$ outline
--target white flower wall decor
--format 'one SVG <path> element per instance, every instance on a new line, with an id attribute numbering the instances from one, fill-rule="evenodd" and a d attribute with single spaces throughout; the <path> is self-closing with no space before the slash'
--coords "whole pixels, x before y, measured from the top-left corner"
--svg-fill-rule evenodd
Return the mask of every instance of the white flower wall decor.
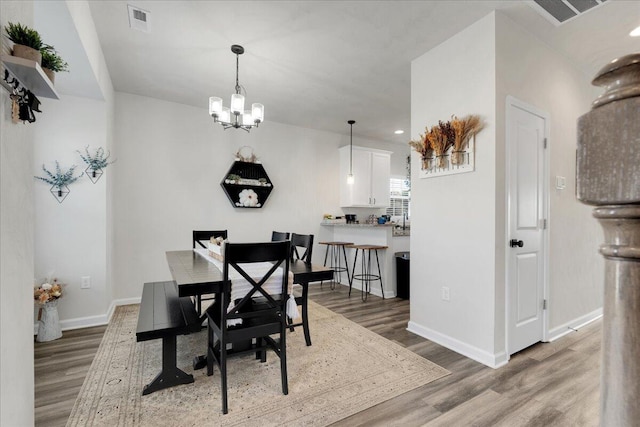
<path id="1" fill-rule="evenodd" d="M 253 189 L 243 189 L 239 194 L 239 202 L 236 203 L 237 206 L 248 207 L 260 207 L 261 205 L 258 200 L 258 196 Z"/>

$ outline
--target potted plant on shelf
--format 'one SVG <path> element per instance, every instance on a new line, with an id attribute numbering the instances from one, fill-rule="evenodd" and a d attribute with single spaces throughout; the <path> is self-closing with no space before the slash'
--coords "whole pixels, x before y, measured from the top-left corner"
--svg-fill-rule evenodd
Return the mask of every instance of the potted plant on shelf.
<path id="1" fill-rule="evenodd" d="M 53 47 L 47 45 L 41 49 L 42 61 L 42 67 L 44 72 L 47 76 L 53 85 L 55 77 L 55 73 L 60 72 L 69 72 L 68 65 L 58 54 Z"/>
<path id="2" fill-rule="evenodd" d="M 55 174 L 47 170 L 43 164 L 42 169 L 46 173 L 47 177 L 41 177 L 35 176 L 35 178 L 43 181 L 53 186 L 49 190 L 60 203 L 64 200 L 70 191 L 68 185 L 74 182 L 84 174 L 82 173 L 77 176 L 73 176 L 76 165 L 71 166 L 68 171 L 62 172 L 58 161 L 56 161 L 56 170 Z"/>
<path id="3" fill-rule="evenodd" d="M 46 47 L 43 43 L 39 33 L 35 30 L 19 23 L 15 24 L 10 22 L 4 27 L 7 37 L 14 43 L 13 50 L 13 56 L 24 58 L 34 61 L 41 65 L 42 59 L 41 48 Z"/>
<path id="4" fill-rule="evenodd" d="M 110 152 L 107 152 L 106 156 L 103 148 L 99 147 L 93 156 L 88 150 L 89 146 L 86 146 L 84 156 L 78 149 L 77 151 L 84 162 L 88 165 L 85 171 L 90 180 L 95 184 L 102 175 L 104 170 L 108 165 L 113 163 L 116 160 L 109 162 L 108 160 L 110 157 Z"/>

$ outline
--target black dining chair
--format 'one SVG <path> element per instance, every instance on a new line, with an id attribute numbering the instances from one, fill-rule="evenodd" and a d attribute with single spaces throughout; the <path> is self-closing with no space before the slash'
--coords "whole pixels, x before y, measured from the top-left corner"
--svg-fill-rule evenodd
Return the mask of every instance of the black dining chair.
<path id="1" fill-rule="evenodd" d="M 271 240 L 272 242 L 276 241 L 280 241 L 289 240 L 290 238 L 290 233 L 288 232 L 281 232 L 273 231 L 272 234 Z"/>
<path id="2" fill-rule="evenodd" d="M 291 238 L 291 256 L 292 262 L 303 262 L 309 266 L 311 263 L 311 259 L 314 237 L 313 235 L 304 235 L 292 233 Z M 302 295 L 298 296 L 294 296 L 296 305 L 301 306 L 302 310 L 301 317 L 301 322 L 294 324 L 292 319 L 288 318 L 288 324 L 290 331 L 294 331 L 294 328 L 298 326 L 302 326 L 305 337 L 306 345 L 310 347 L 311 343 L 308 318 L 308 284 L 303 284 Z"/>
<path id="3" fill-rule="evenodd" d="M 205 244 L 210 241 L 211 238 L 216 238 L 221 237 L 226 240 L 228 234 L 227 230 L 193 230 L 192 235 L 192 246 L 194 250 L 197 245 L 203 248 L 207 249 L 209 247 Z M 207 301 L 214 300 L 214 296 L 202 295 L 196 295 L 195 300 L 196 298 L 195 304 L 196 310 L 199 316 L 202 312 L 202 301 Z"/>
<path id="4" fill-rule="evenodd" d="M 286 348 L 286 298 L 273 298 L 262 286 L 279 268 L 282 272 L 281 295 L 286 295 L 288 290 L 288 279 L 290 252 L 290 241 L 261 243 L 229 243 L 225 245 L 225 256 L 223 272 L 224 281 L 221 304 L 217 303 L 207 309 L 208 338 L 207 353 L 207 375 L 213 375 L 214 361 L 219 367 L 221 380 L 222 402 L 222 411 L 225 415 L 228 411 L 227 386 L 227 358 L 232 354 L 255 352 L 262 363 L 266 361 L 267 349 L 272 349 L 280 359 L 282 390 L 283 394 L 288 395 Z M 242 299 L 236 299 L 231 306 L 231 291 L 233 284 L 230 280 L 230 273 L 234 270 L 241 274 L 253 288 Z M 270 262 L 274 264 L 262 278 L 251 277 L 245 270 L 247 263 Z M 241 324 L 230 326 L 228 320 L 241 320 Z M 279 335 L 279 339 L 275 339 L 270 335 Z M 236 345 L 241 348 L 233 351 Z"/>

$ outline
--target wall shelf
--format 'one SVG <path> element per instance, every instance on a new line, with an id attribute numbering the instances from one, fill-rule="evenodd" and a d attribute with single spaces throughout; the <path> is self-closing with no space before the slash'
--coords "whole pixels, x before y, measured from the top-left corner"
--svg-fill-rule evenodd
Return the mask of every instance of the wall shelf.
<path id="1" fill-rule="evenodd" d="M 35 95 L 39 97 L 55 99 L 59 99 L 59 96 L 54 87 L 38 63 L 30 60 L 9 55 L 1 55 L 0 58 L 4 66 L 20 83 L 23 86 L 29 90 Z"/>
<path id="2" fill-rule="evenodd" d="M 221 185 L 231 204 L 237 208 L 259 208 L 263 207 L 267 200 L 273 189 L 273 185 L 261 163 L 235 161 L 223 179 Z M 250 194 L 250 201 L 246 200 Z"/>

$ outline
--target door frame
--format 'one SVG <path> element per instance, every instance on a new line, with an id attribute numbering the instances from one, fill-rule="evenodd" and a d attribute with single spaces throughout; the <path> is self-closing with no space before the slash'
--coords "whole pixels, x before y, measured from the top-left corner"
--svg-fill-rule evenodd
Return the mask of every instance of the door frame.
<path id="1" fill-rule="evenodd" d="M 541 247 L 542 251 L 543 273 L 543 297 L 547 302 L 547 308 L 542 311 L 542 342 L 549 342 L 549 307 L 551 303 L 550 299 L 549 282 L 549 232 L 551 227 L 550 214 L 550 154 L 551 150 L 550 127 L 550 114 L 534 106 L 524 102 L 508 94 L 506 98 L 505 109 L 505 187 L 506 204 L 505 237 L 504 247 L 507 248 L 511 226 L 510 219 L 511 201 L 509 196 L 511 188 L 510 179 L 512 171 L 512 166 L 509 161 L 511 152 L 511 146 L 509 142 L 512 136 L 511 132 L 512 108 L 519 108 L 543 119 L 545 123 L 544 136 L 548 142 L 543 154 L 543 210 L 547 225 L 543 232 Z M 509 278 L 510 264 L 510 252 L 506 249 L 505 254 L 505 350 L 508 361 L 511 356 L 509 346 L 510 320 L 511 311 Z"/>

